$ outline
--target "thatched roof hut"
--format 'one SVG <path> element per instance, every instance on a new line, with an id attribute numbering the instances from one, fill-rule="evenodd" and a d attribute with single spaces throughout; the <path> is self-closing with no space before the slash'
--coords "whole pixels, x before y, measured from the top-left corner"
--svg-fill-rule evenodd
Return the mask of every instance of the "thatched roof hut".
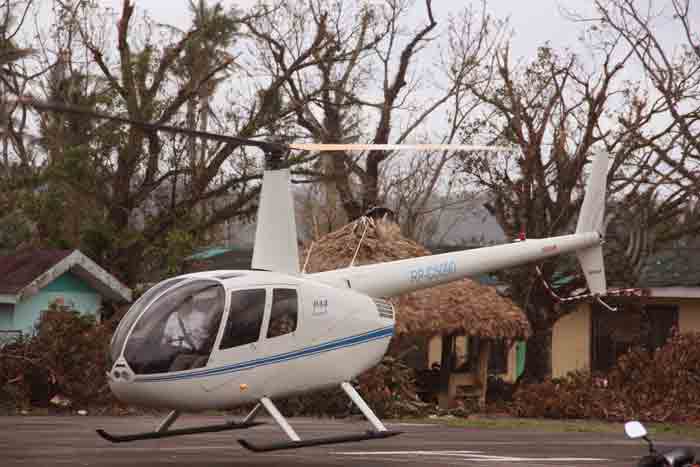
<path id="1" fill-rule="evenodd" d="M 397 309 L 396 335 L 426 336 L 462 334 L 486 338 L 511 340 L 527 338 L 530 333 L 530 326 L 522 310 L 510 300 L 499 295 L 493 287 L 482 285 L 470 278 L 406 294 L 392 300 Z M 399 226 L 391 222 L 367 218 L 362 218 L 344 227 L 326 235 L 314 243 L 306 267 L 306 272 L 318 272 L 349 266 L 354 256 L 354 266 L 403 259 L 431 254 L 429 250 L 401 235 Z M 301 257 L 303 262 L 306 258 L 306 250 Z"/>

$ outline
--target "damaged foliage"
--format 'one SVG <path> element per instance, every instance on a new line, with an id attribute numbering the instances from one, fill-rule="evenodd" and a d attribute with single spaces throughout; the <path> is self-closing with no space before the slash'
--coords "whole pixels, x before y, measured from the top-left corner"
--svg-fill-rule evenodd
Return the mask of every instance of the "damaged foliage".
<path id="1" fill-rule="evenodd" d="M 522 386 L 516 393 L 512 409 L 513 415 L 525 417 L 564 418 L 592 418 L 616 421 L 633 419 L 658 422 L 682 422 L 697 423 L 700 418 L 700 333 L 676 335 L 664 346 L 652 353 L 642 348 L 634 349 L 620 358 L 614 368 L 606 375 L 599 377 L 581 373 L 574 373 L 562 379 L 552 379 L 539 383 Z"/>
<path id="2" fill-rule="evenodd" d="M 51 399 L 58 395 L 63 405 L 83 408 L 94 407 L 113 407 L 117 402 L 110 392 L 106 381 L 107 363 L 107 349 L 114 327 L 114 321 L 96 323 L 93 316 L 83 315 L 58 305 L 52 305 L 49 311 L 44 312 L 33 336 L 20 339 L 0 349 L 0 400 L 2 404 L 12 408 L 36 406 L 47 407 Z"/>

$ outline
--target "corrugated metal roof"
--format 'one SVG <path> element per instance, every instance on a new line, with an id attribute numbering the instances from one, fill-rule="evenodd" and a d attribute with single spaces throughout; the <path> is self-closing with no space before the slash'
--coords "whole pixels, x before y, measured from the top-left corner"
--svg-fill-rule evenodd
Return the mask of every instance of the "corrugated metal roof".
<path id="1" fill-rule="evenodd" d="M 651 256 L 645 262 L 640 277 L 640 287 L 669 287 L 673 286 L 692 287 L 696 287 L 700 286 L 700 248 L 690 247 L 676 247 L 662 250 Z"/>
<path id="2" fill-rule="evenodd" d="M 50 269 L 71 254 L 72 250 L 24 250 L 11 255 L 0 256 L 0 294 L 8 294 L 12 295 L 16 294 L 30 284 L 42 274 Z"/>

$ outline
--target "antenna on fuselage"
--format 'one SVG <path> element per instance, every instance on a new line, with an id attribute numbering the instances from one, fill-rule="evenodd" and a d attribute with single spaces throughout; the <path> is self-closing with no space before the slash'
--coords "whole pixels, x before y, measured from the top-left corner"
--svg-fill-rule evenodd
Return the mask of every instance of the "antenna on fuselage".
<path id="1" fill-rule="evenodd" d="M 301 273 L 306 275 L 306 271 L 307 267 L 311 254 L 314 245 L 314 241 L 312 240 L 309 247 L 303 267 Z"/>

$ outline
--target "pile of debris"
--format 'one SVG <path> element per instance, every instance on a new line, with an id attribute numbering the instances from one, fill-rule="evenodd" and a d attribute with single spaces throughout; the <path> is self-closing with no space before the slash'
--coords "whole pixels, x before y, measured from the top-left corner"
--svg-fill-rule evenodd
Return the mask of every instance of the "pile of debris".
<path id="1" fill-rule="evenodd" d="M 613 369 L 605 375 L 591 375 L 583 372 L 570 375 L 566 378 L 521 386 L 515 394 L 511 410 L 514 415 L 524 417 L 567 418 L 590 418 L 617 421 L 635 419 L 652 422 L 680 422 L 697 423 L 700 419 L 700 333 L 675 335 L 662 347 L 653 351 L 642 348 L 634 349 L 621 357 Z"/>
<path id="2" fill-rule="evenodd" d="M 106 378 L 107 366 L 107 350 L 116 320 L 96 324 L 94 317 L 65 309 L 60 310 L 54 307 L 43 313 L 33 336 L 23 337 L 0 348 L 0 400 L 5 410 L 28 410 L 32 408 L 48 408 L 58 411 L 83 411 L 94 408 L 100 412 L 120 405 L 110 393 Z"/>

